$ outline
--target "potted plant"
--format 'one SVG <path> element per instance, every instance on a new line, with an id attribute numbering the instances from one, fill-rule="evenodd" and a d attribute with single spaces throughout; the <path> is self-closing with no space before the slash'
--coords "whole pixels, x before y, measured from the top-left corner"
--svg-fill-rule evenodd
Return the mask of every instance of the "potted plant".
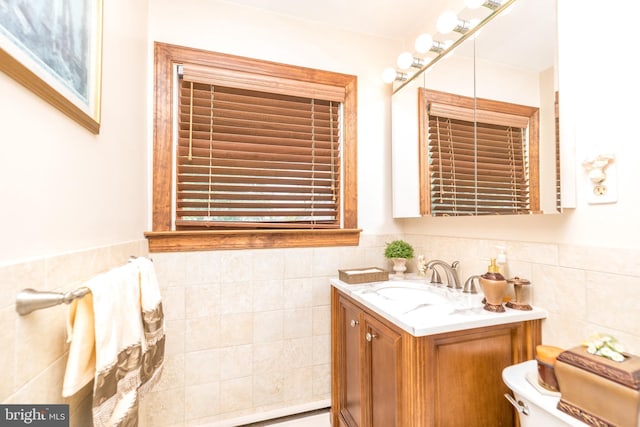
<path id="1" fill-rule="evenodd" d="M 406 261 L 414 257 L 414 249 L 410 244 L 403 240 L 395 240 L 386 244 L 384 256 L 393 262 L 393 269 L 395 273 L 395 278 L 402 279 L 407 268 L 406 265 Z"/>

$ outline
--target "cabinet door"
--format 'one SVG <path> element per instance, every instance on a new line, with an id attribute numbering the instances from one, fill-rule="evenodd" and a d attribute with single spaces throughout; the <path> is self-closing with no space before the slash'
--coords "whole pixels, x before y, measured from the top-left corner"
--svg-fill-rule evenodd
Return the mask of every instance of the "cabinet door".
<path id="1" fill-rule="evenodd" d="M 443 335 L 434 339 L 435 346 L 431 362 L 433 371 L 436 426 L 447 427 L 487 426 L 498 427 L 514 427 L 514 413 L 503 395 L 509 390 L 503 382 L 501 374 L 504 368 L 518 361 L 518 356 L 521 352 L 522 328 L 517 325 L 505 325 L 494 327 Z"/>
<path id="2" fill-rule="evenodd" d="M 341 382 L 340 393 L 340 414 L 344 422 L 350 427 L 362 427 L 362 370 L 360 349 L 362 340 L 362 311 L 343 297 L 340 297 L 339 304 L 338 324 L 340 329 L 341 343 L 339 353 L 340 378 Z"/>
<path id="3" fill-rule="evenodd" d="M 397 332 L 389 328 L 375 318 L 370 316 L 365 313 L 363 317 L 364 321 L 365 341 L 365 376 L 364 380 L 368 388 L 367 393 L 369 397 L 368 404 L 366 408 L 366 425 L 373 427 L 391 427 L 398 426 L 397 418 L 398 408 L 399 376 L 398 372 L 399 368 L 401 335 Z"/>

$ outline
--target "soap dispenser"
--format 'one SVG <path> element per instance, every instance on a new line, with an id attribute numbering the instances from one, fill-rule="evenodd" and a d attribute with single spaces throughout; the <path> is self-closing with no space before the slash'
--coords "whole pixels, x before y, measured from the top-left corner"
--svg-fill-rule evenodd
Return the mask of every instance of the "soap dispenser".
<path id="1" fill-rule="evenodd" d="M 505 246 L 499 245 L 495 247 L 497 248 L 496 264 L 498 268 L 498 272 L 505 278 L 509 277 L 508 276 L 507 271 L 507 258 L 505 250 L 506 250 Z"/>
<path id="2" fill-rule="evenodd" d="M 484 307 L 485 310 L 493 312 L 505 312 L 505 309 L 502 304 L 508 283 L 498 269 L 495 258 L 492 258 L 487 272 L 479 277 L 479 282 L 485 296 L 486 301 Z"/>

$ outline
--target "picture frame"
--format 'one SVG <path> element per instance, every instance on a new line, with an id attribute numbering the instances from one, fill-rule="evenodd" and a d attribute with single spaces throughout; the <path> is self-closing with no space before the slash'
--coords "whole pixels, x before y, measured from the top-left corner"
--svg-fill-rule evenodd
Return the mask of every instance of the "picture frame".
<path id="1" fill-rule="evenodd" d="M 101 114 L 102 24 L 103 0 L 49 0 L 45 2 L 24 0 L 0 0 L 0 70 L 45 100 L 94 134 L 99 134 Z"/>

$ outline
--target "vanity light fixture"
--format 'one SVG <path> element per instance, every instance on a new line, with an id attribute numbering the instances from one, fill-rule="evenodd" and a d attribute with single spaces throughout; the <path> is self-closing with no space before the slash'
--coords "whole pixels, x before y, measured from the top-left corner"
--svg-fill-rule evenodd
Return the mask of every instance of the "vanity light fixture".
<path id="1" fill-rule="evenodd" d="M 416 68 L 422 68 L 428 62 L 427 58 L 414 57 L 411 52 L 404 52 L 400 54 L 397 60 L 397 65 L 400 69 L 405 70 L 411 68 L 411 67 Z"/>
<path id="2" fill-rule="evenodd" d="M 408 74 L 397 70 L 391 67 L 384 69 L 382 76 L 382 80 L 386 83 L 391 83 L 395 81 L 406 81 L 408 78 Z"/>
<path id="3" fill-rule="evenodd" d="M 476 9 L 482 6 L 490 9 L 495 11 L 497 9 L 502 5 L 503 1 L 499 0 L 465 0 L 464 2 L 466 7 L 470 9 Z"/>
<path id="4" fill-rule="evenodd" d="M 471 22 L 463 20 L 458 18 L 454 11 L 444 11 L 440 16 L 437 21 L 436 26 L 438 32 L 443 34 L 447 34 L 453 31 L 463 34 L 467 33 L 471 28 Z"/>
<path id="5" fill-rule="evenodd" d="M 430 34 L 424 33 L 417 37 L 414 44 L 415 50 L 419 53 L 435 52 L 439 54 L 441 52 L 446 48 L 443 42 L 433 40 L 433 38 Z"/>
<path id="6" fill-rule="evenodd" d="M 437 31 L 442 34 L 447 34 L 453 32 L 459 33 L 457 40 L 437 41 L 429 34 L 425 33 L 418 36 L 414 45 L 416 54 L 435 53 L 435 57 L 417 57 L 408 52 L 401 55 L 398 59 L 398 67 L 408 72 L 398 71 L 394 68 L 388 68 L 383 73 L 383 80 L 387 83 L 402 82 L 394 87 L 394 93 L 399 90 L 436 62 L 452 55 L 453 49 L 469 37 L 475 36 L 486 22 L 498 14 L 506 13 L 511 5 L 516 0 L 464 0 L 466 7 L 471 9 L 483 6 L 491 11 L 483 18 L 472 19 L 468 21 L 461 19 L 452 11 L 446 11 L 439 18 L 437 22 Z"/>

